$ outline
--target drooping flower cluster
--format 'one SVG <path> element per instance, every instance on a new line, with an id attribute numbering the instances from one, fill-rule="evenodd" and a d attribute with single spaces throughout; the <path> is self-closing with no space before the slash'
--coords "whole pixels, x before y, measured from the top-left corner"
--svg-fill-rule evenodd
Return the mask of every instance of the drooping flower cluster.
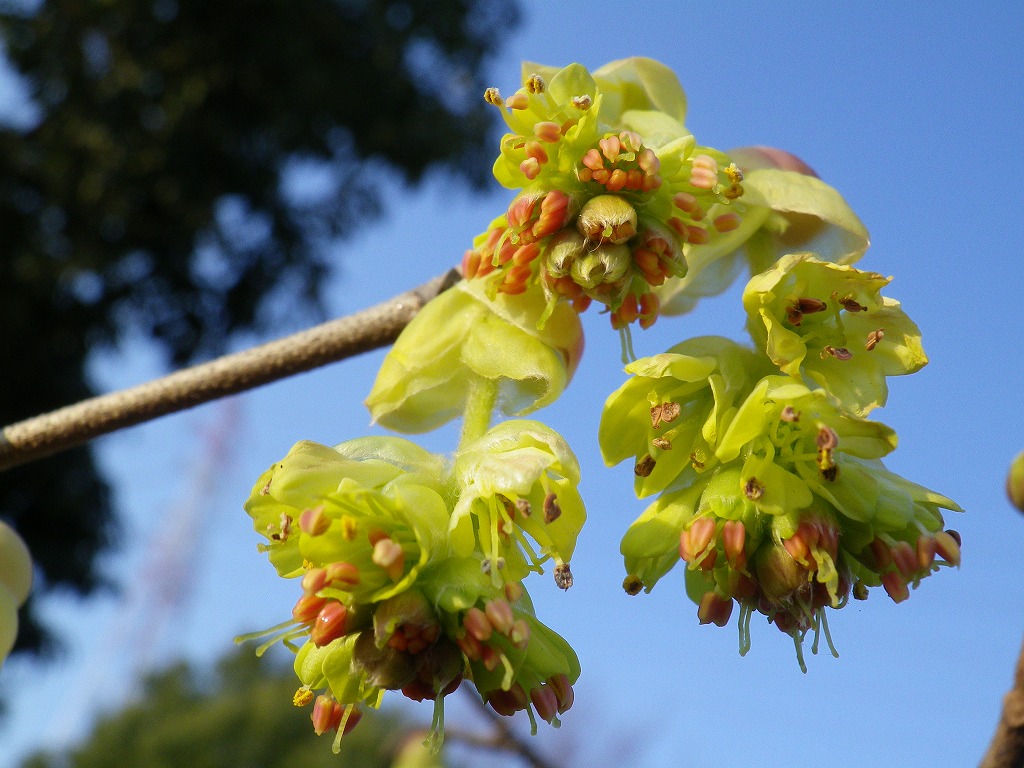
<path id="1" fill-rule="evenodd" d="M 435 701 L 434 744 L 443 729 L 443 698 L 465 679 L 501 715 L 523 711 L 554 724 L 571 703 L 580 667 L 572 648 L 538 619 L 522 581 L 551 561 L 558 588 L 572 586 L 570 562 L 585 517 L 578 462 L 563 438 L 537 421 L 514 420 L 491 427 L 493 412 L 519 417 L 556 401 L 572 377 L 584 349 L 579 315 L 594 301 L 606 307 L 631 359 L 630 325 L 648 328 L 660 314 L 685 314 L 702 297 L 722 292 L 746 263 L 753 275 L 742 298 L 754 349 L 714 335 L 688 340 L 661 354 L 628 363 L 630 378 L 606 403 L 599 433 L 607 464 L 633 459 L 637 497 L 657 496 L 622 539 L 628 593 L 649 590 L 681 560 L 700 622 L 725 625 L 738 603 L 741 653 L 749 648 L 749 621 L 756 610 L 794 639 L 802 667 L 802 641 L 809 631 L 828 633 L 824 608 L 836 608 L 880 585 L 897 603 L 939 566 L 960 564 L 960 537 L 945 529 L 941 510 L 959 510 L 953 501 L 893 474 L 880 461 L 897 445 L 894 431 L 866 416 L 887 400 L 887 377 L 915 372 L 926 363 L 917 328 L 896 302 L 880 294 L 890 280 L 852 267 L 868 247 L 867 230 L 840 195 L 796 157 L 772 148 L 752 147 L 725 153 L 699 145 L 685 127 L 686 99 L 673 73 L 655 61 L 629 58 L 589 72 L 577 63 L 561 69 L 526 64 L 522 88 L 507 99 L 491 88 L 484 97 L 499 109 L 508 127 L 493 174 L 517 195 L 462 257 L 463 280 L 426 306 L 403 332 L 385 359 L 366 402 L 376 424 L 403 432 L 425 432 L 462 415 L 462 440 L 450 459 L 398 438 L 356 439 L 333 448 L 302 442 L 259 480 L 246 506 L 278 572 L 302 585 L 291 619 L 265 634 L 296 650 L 297 704 L 313 703 L 314 729 L 345 734 L 365 706 L 378 707 L 386 690 Z"/>
<path id="2" fill-rule="evenodd" d="M 32 584 L 32 562 L 27 548 L 15 530 L 0 520 L 0 666 L 15 645 L 18 627 L 18 608 L 27 600 Z"/>
<path id="3" fill-rule="evenodd" d="M 493 172 L 500 183 L 519 192 L 504 215 L 493 221 L 462 260 L 465 277 L 485 283 L 488 294 L 516 295 L 541 284 L 551 307 L 564 298 L 581 312 L 594 300 L 610 308 L 613 327 L 622 328 L 634 322 L 648 328 L 658 317 L 660 301 L 654 289 L 686 274 L 684 246 L 710 243 L 739 227 L 742 219 L 743 174 L 724 153 L 699 145 L 685 127 L 685 97 L 674 75 L 662 65 L 642 58 L 615 62 L 591 74 L 577 63 L 561 69 L 528 65 L 522 88 L 505 100 L 492 88 L 485 98 L 499 108 L 510 132 L 504 136 Z"/>
<path id="4" fill-rule="evenodd" d="M 914 372 L 926 363 L 918 330 L 894 301 L 878 294 L 887 279 L 800 253 L 787 256 L 749 282 L 743 298 L 756 351 L 717 337 L 691 339 L 666 353 L 634 362 L 625 369 L 634 376 L 607 400 L 599 434 L 607 464 L 634 457 L 637 496 L 662 494 L 630 527 L 620 545 L 628 574 L 623 587 L 632 594 L 651 589 L 680 559 L 686 563 L 687 592 L 698 606 L 699 622 L 725 626 L 738 602 L 741 653 L 749 649 L 749 618 L 757 610 L 794 639 L 802 668 L 802 640 L 808 631 L 828 633 L 824 608 L 841 608 L 851 595 L 864 600 L 870 587 L 881 586 L 897 603 L 940 565 L 960 565 L 960 536 L 945 529 L 941 509 L 960 511 L 953 501 L 889 472 L 880 460 L 897 446 L 893 430 L 864 416 L 886 399 L 885 377 Z"/>
<path id="5" fill-rule="evenodd" d="M 395 690 L 414 700 L 435 700 L 434 739 L 440 739 L 443 726 L 443 698 L 467 678 L 494 709 L 504 715 L 523 710 L 552 724 L 572 704 L 572 685 L 580 674 L 576 656 L 566 642 L 538 620 L 520 579 L 550 558 L 564 574 L 585 514 L 576 487 L 579 478 L 577 461 L 560 437 L 542 425 L 523 421 L 499 425 L 457 453 L 453 464 L 399 437 L 359 438 L 333 448 L 303 441 L 259 479 L 245 508 L 267 541 L 262 547 L 281 576 L 298 579 L 302 589 L 288 621 L 259 636 L 269 636 L 264 648 L 280 640 L 297 652 L 295 668 L 302 685 L 296 695 L 296 705 L 313 704 L 312 721 L 318 734 L 334 729 L 340 737 L 359 720 L 362 706 L 379 707 L 385 690 Z M 527 535 L 537 543 L 536 551 L 527 543 Z"/>

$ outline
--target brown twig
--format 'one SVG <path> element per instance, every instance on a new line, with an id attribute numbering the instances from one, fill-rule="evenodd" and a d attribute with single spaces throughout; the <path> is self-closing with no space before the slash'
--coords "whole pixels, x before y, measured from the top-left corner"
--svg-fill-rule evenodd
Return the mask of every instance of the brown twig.
<path id="1" fill-rule="evenodd" d="M 485 735 L 449 728 L 445 730 L 446 739 L 458 740 L 474 747 L 510 752 L 518 756 L 533 768 L 559 768 L 539 754 L 513 730 L 507 721 L 487 706 L 473 688 L 467 687 L 463 688 L 479 710 L 493 725 L 493 733 Z"/>
<path id="2" fill-rule="evenodd" d="M 1024 645 L 1020 653 L 1015 670 L 1013 688 L 1003 697 L 1003 707 L 999 723 L 988 750 L 979 768 L 1019 768 L 1024 765 Z"/>
<path id="3" fill-rule="evenodd" d="M 100 396 L 7 426 L 0 435 L 0 471 L 60 452 L 105 434 L 306 371 L 393 343 L 401 331 L 427 302 L 457 282 L 460 275 L 453 270 L 416 288 L 370 308 L 263 345 L 185 369 L 135 387 Z"/>

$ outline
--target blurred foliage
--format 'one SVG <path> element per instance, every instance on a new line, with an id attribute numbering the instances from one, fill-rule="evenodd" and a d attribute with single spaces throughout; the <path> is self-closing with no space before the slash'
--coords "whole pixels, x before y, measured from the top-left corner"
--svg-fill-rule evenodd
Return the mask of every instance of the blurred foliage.
<path id="1" fill-rule="evenodd" d="M 147 680 L 139 701 L 98 721 L 91 736 L 82 744 L 63 753 L 39 753 L 23 761 L 22 768 L 181 768 L 284 768 L 324 766 L 354 768 L 386 768 L 396 763 L 397 756 L 408 761 L 415 754 L 430 768 L 443 768 L 444 762 L 430 756 L 420 747 L 424 734 L 386 712 L 369 711 L 343 740 L 340 755 L 332 754 L 333 731 L 317 738 L 310 722 L 311 705 L 296 709 L 291 702 L 298 683 L 289 665 L 274 665 L 256 657 L 248 647 L 221 660 L 214 675 L 181 663 Z"/>
<path id="2" fill-rule="evenodd" d="M 489 119 L 482 99 L 481 66 L 518 17 L 512 0 L 255 0 L 227 2 L 200 0 L 45 0 L 28 8 L 9 1 L 0 5 L 0 30 L 10 62 L 23 77 L 34 103 L 26 125 L 0 127 L 0 318 L 7 362 L 0 383 L 0 424 L 8 424 L 93 395 L 86 369 L 91 350 L 115 346 L 128 330 L 155 338 L 175 365 L 218 353 L 234 332 L 292 326 L 318 318 L 328 244 L 382 212 L 382 183 L 415 182 L 431 167 L 441 167 L 471 183 L 482 183 L 491 165 L 485 142 Z M 45 590 L 65 586 L 87 595 L 103 582 L 95 558 L 116 538 L 111 492 L 85 448 L 0 474 L 0 517 L 12 521 L 31 548 Z M 22 612 L 19 650 L 47 648 L 50 637 L 34 616 L 31 600 Z"/>

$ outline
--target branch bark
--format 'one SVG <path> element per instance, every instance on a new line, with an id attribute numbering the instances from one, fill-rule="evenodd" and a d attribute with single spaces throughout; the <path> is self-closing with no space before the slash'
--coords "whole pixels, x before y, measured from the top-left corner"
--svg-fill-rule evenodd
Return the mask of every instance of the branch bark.
<path id="1" fill-rule="evenodd" d="M 1013 688 L 1004 696 L 1002 713 L 990 746 L 979 768 L 1019 768 L 1024 765 L 1024 645 L 1020 653 L 1015 670 Z"/>
<path id="2" fill-rule="evenodd" d="M 460 280 L 458 271 L 452 270 L 446 274 L 370 308 L 260 346 L 188 368 L 135 387 L 100 396 L 7 426 L 0 436 L 0 471 L 72 448 L 99 436 L 249 389 L 391 344 L 404 328 L 427 302 Z"/>
<path id="3" fill-rule="evenodd" d="M 505 719 L 487 706 L 471 687 L 463 687 L 467 694 L 481 713 L 490 721 L 494 730 L 490 735 L 485 736 L 473 735 L 457 729 L 446 729 L 446 737 L 462 741 L 474 747 L 505 751 L 518 755 L 521 759 L 533 768 L 559 768 L 535 751 L 531 745 L 517 735 Z"/>

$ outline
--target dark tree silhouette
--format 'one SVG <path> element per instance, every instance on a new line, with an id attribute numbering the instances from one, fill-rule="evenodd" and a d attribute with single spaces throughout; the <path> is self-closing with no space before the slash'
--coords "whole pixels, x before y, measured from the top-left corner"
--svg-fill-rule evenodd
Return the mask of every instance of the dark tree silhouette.
<path id="1" fill-rule="evenodd" d="M 292 766 L 346 766 L 350 768 L 387 768 L 407 738 L 423 740 L 422 732 L 415 733 L 394 714 L 369 711 L 343 741 L 341 755 L 332 754 L 333 731 L 316 738 L 309 718 L 310 706 L 295 708 L 291 700 L 298 683 L 289 665 L 274 665 L 256 658 L 248 647 L 222 659 L 213 675 L 181 663 L 148 679 L 139 700 L 101 719 L 85 743 L 61 753 L 40 753 L 27 758 L 22 768 L 175 768 L 186 765 L 196 768 L 284 768 Z"/>
<path id="2" fill-rule="evenodd" d="M 489 123 L 481 97 L 480 66 L 517 19 L 513 0 L 250 0 L 244 3 L 197 0 L 47 0 L 33 10 L 0 4 L 0 28 L 9 58 L 29 85 L 37 113 L 31 128 L 0 127 L 0 317 L 6 362 L 0 382 L 0 423 L 11 423 L 94 394 L 84 368 L 92 349 L 115 344 L 129 327 L 154 337 L 176 365 L 219 352 L 235 331 L 268 329 L 286 313 L 288 325 L 316 318 L 326 264 L 324 245 L 381 213 L 381 178 L 417 182 L 430 167 L 445 166 L 470 183 L 482 183 L 490 162 L 484 145 Z M 95 560 L 115 536 L 112 495 L 87 448 L 0 474 L 0 516 L 13 522 L 32 550 L 44 590 L 64 585 L 86 595 L 102 582 Z M 19 650 L 46 648 L 49 634 L 35 619 L 30 601 L 22 612 Z M 320 181 L 295 194 L 293 180 L 305 171 Z"/>

